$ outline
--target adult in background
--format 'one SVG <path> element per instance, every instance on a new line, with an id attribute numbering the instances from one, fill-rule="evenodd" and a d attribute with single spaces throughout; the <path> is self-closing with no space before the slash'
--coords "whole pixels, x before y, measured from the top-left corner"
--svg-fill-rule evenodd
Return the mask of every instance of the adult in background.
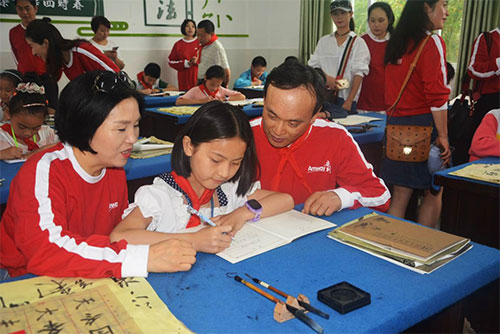
<path id="1" fill-rule="evenodd" d="M 115 43 L 112 40 L 108 39 L 110 32 L 111 23 L 106 17 L 102 16 L 94 16 L 91 21 L 91 28 L 94 33 L 93 37 L 90 41 L 92 44 L 108 57 L 117 65 L 121 71 L 125 66 L 124 62 L 118 56 L 118 50 L 119 46 Z"/>
<path id="2" fill-rule="evenodd" d="M 390 79 L 385 82 L 385 97 L 386 109 L 394 103 L 400 91 L 411 64 L 415 58 L 417 51 L 427 36 L 431 35 L 424 46 L 420 57 L 398 104 L 392 114 L 388 116 L 388 124 L 433 126 L 431 141 L 441 148 L 443 164 L 447 164 L 451 155 L 448 139 L 447 124 L 447 109 L 450 90 L 447 84 L 446 61 L 446 47 L 444 41 L 439 35 L 430 33 L 434 30 L 442 29 L 448 13 L 446 0 L 407 0 L 397 26 L 389 41 L 386 49 L 385 62 L 386 66 L 385 77 Z M 434 227 L 437 223 L 441 209 L 441 200 L 442 190 L 437 194 L 430 193 L 431 175 L 426 162 L 409 162 L 395 161 L 385 157 L 382 162 L 381 169 L 381 175 L 386 182 L 393 185 L 392 201 L 390 206 L 389 213 L 399 217 L 404 217 L 407 205 L 414 189 L 424 190 L 424 195 L 418 210 L 418 222 L 425 225 Z"/>
<path id="3" fill-rule="evenodd" d="M 309 66 L 321 68 L 326 75 L 326 79 L 327 87 L 333 92 L 328 100 L 344 110 L 344 112 L 351 113 L 356 113 L 359 90 L 363 81 L 363 77 L 369 73 L 370 53 L 364 39 L 358 37 L 354 31 L 354 26 L 352 6 L 350 0 L 338 0 L 332 2 L 330 6 L 331 17 L 336 27 L 336 31 L 334 33 L 324 36 L 319 40 L 315 50 L 308 62 Z M 327 110 L 323 110 L 328 113 L 327 118 L 331 118 L 332 114 Z"/>
<path id="4" fill-rule="evenodd" d="M 17 14 L 21 19 L 21 23 L 12 28 L 9 32 L 9 40 L 13 56 L 17 66 L 17 70 L 23 74 L 34 72 L 40 77 L 41 83 L 45 88 L 46 96 L 49 103 L 49 113 L 53 113 L 57 110 L 58 94 L 58 88 L 57 81 L 49 77 L 46 73 L 46 67 L 44 62 L 41 58 L 34 55 L 30 47 L 25 39 L 25 32 L 27 27 L 32 21 L 36 19 L 36 15 L 38 8 L 36 0 L 15 0 L 14 2 Z"/>
<path id="5" fill-rule="evenodd" d="M 289 60 L 271 71 L 267 78 L 264 90 L 264 105 L 262 118 L 255 119 L 251 123 L 261 167 L 261 184 L 263 188 L 292 195 L 295 203 L 305 203 L 303 211 L 308 214 L 321 215 L 329 215 L 344 208 L 372 207 L 385 212 L 389 206 L 390 194 L 383 181 L 374 174 L 373 168 L 365 159 L 357 143 L 345 128 L 335 123 L 318 118 L 318 112 L 322 107 L 328 92 L 320 75 L 314 68 Z"/>
<path id="6" fill-rule="evenodd" d="M 120 71 L 116 64 L 88 41 L 78 39 L 72 40 L 64 39 L 56 27 L 51 24 L 49 19 L 45 18 L 41 20 L 37 19 L 31 22 L 27 27 L 25 36 L 27 43 L 31 46 L 33 54 L 37 55 L 46 62 L 47 74 L 58 81 L 64 71 L 69 80 L 73 80 L 80 75 L 87 72 L 97 70 L 103 70 L 115 72 Z"/>
<path id="7" fill-rule="evenodd" d="M 217 65 L 221 66 L 225 72 L 225 79 L 222 86 L 226 87 L 230 79 L 230 69 L 225 50 L 222 44 L 215 33 L 215 25 L 209 20 L 203 20 L 198 23 L 198 39 L 201 46 L 199 54 L 198 79 L 198 83 L 201 83 L 207 70 L 212 66 Z"/>
<path id="8" fill-rule="evenodd" d="M 128 205 L 127 186 L 123 167 L 130 155 L 139 133 L 140 112 L 143 108 L 143 101 L 140 94 L 130 87 L 119 74 L 105 71 L 94 71 L 85 74 L 70 82 L 62 91 L 59 109 L 55 117 L 56 130 L 62 142 L 51 148 L 36 154 L 26 161 L 12 182 L 7 207 L 0 224 L 0 263 L 2 268 L 7 268 L 11 277 L 28 273 L 58 277 L 84 277 L 88 278 L 107 277 L 147 276 L 147 272 L 171 272 L 190 269 L 195 260 L 195 252 L 189 243 L 177 240 L 170 240 L 149 245 L 131 245 L 124 241 L 110 242 L 109 234 L 121 220 L 121 215 Z"/>
<path id="9" fill-rule="evenodd" d="M 198 81 L 198 54 L 200 47 L 199 41 L 196 37 L 197 33 L 195 20 L 185 19 L 181 25 L 181 33 L 185 36 L 175 43 L 168 58 L 168 64 L 177 71 L 178 85 L 180 91 L 187 91 L 196 86 Z"/>
<path id="10" fill-rule="evenodd" d="M 385 2 L 374 2 L 368 9 L 368 24 L 369 28 L 366 34 L 361 36 L 365 41 L 370 52 L 369 74 L 364 77 L 360 94 L 357 106 L 359 112 L 384 112 L 386 107 L 384 98 L 385 76 L 385 68 L 384 59 L 386 47 L 391 34 L 394 30 L 393 24 L 395 20 L 393 12 L 389 4 Z"/>

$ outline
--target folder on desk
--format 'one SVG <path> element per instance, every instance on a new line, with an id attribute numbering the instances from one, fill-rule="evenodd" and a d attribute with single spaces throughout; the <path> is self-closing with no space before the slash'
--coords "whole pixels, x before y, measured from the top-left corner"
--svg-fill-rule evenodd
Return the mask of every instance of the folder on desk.
<path id="1" fill-rule="evenodd" d="M 159 139 L 153 136 L 141 139 L 134 144 L 132 149 L 131 158 L 136 159 L 140 159 L 149 158 L 171 153 L 173 148 L 173 143 Z"/>
<path id="2" fill-rule="evenodd" d="M 350 222 L 330 232 L 329 237 L 335 240 L 411 270 L 424 274 L 428 274 L 464 253 L 472 247 L 469 239 L 394 218 L 377 214 L 375 212 Z"/>

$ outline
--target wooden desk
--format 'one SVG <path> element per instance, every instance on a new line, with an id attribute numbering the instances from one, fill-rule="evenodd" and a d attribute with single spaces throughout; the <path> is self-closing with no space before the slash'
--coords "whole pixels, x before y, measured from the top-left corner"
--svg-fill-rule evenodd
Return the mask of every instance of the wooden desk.
<path id="1" fill-rule="evenodd" d="M 500 186 L 490 183 L 454 176 L 448 173 L 455 171 L 473 163 L 500 163 L 500 158 L 485 158 L 474 162 L 461 165 L 435 173 L 434 178 L 434 184 L 444 187 L 441 221 L 441 230 L 455 234 L 467 237 L 474 241 L 491 247 L 500 248 L 500 235 L 499 227 L 500 223 L 499 214 L 499 203 Z"/>

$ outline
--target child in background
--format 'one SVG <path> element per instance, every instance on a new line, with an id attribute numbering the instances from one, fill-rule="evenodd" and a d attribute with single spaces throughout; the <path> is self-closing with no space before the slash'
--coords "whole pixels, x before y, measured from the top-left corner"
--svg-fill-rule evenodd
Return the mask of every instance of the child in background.
<path id="1" fill-rule="evenodd" d="M 110 237 L 113 242 L 124 239 L 133 244 L 153 244 L 160 241 L 174 238 L 190 242 L 195 250 L 210 253 L 218 253 L 229 246 L 233 235 L 249 220 L 256 221 L 261 217 L 271 216 L 292 209 L 294 204 L 291 195 L 258 189 L 261 182 L 254 182 L 258 175 L 258 164 L 252 132 L 246 115 L 237 107 L 217 101 L 213 101 L 204 105 L 196 111 L 176 138 L 172 154 L 172 172 L 163 174 L 155 179 L 153 184 L 141 187 L 135 195 L 135 202 L 124 211 L 124 220 L 116 226 Z M 200 229 L 200 217 L 189 213 L 187 205 L 192 206 L 219 226 Z"/>
<path id="2" fill-rule="evenodd" d="M 235 83 L 233 88 L 243 88 L 251 86 L 258 86 L 265 85 L 265 83 L 267 76 L 266 68 L 267 64 L 265 58 L 261 56 L 256 56 L 252 61 L 250 69 L 242 73 Z"/>
<path id="3" fill-rule="evenodd" d="M 203 104 L 215 100 L 220 100 L 222 101 L 226 100 L 233 101 L 246 99 L 245 95 L 244 95 L 239 92 L 222 87 L 222 84 L 225 77 L 225 71 L 221 66 L 213 65 L 206 71 L 204 83 L 196 87 L 191 88 L 185 95 L 179 97 L 176 101 L 176 105 Z"/>
<path id="4" fill-rule="evenodd" d="M 10 119 L 10 123 L 6 123 L 0 127 L 0 160 L 21 159 L 26 159 L 33 154 L 41 150 L 51 147 L 59 141 L 53 129 L 48 126 L 43 124 L 48 111 L 47 102 L 44 87 L 31 82 L 19 84 L 9 104 L 8 115 Z"/>
<path id="5" fill-rule="evenodd" d="M 143 94 L 148 94 L 157 93 L 165 91 L 176 91 L 177 87 L 170 85 L 166 82 L 160 79 L 161 73 L 161 67 L 156 63 L 150 63 L 145 66 L 144 71 L 137 73 L 137 80 L 135 81 L 136 85 L 136 89 Z"/>
<path id="6" fill-rule="evenodd" d="M 473 137 L 469 153 L 470 157 L 469 161 L 473 161 L 487 157 L 500 157 L 500 109 L 493 109 L 486 114 L 476 131 Z"/>
<path id="7" fill-rule="evenodd" d="M 22 75 L 19 71 L 10 69 L 5 71 L 1 72 L 0 77 L 0 123 L 8 120 L 7 113 L 8 115 L 8 105 L 12 95 L 15 91 L 18 84 L 23 81 Z"/>

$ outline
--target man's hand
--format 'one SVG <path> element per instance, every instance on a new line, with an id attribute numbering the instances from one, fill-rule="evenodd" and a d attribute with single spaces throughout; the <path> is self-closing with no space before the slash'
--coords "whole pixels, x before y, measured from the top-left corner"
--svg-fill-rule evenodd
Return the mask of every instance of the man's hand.
<path id="1" fill-rule="evenodd" d="M 322 191 L 320 192 L 314 192 L 305 202 L 302 212 L 306 214 L 319 215 L 325 215 L 329 216 L 335 212 L 341 209 L 341 200 L 335 192 L 329 191 Z"/>
<path id="2" fill-rule="evenodd" d="M 147 265 L 148 272 L 167 272 L 188 271 L 196 261 L 196 252 L 189 242 L 175 239 L 170 239 L 151 245 L 149 248 L 148 264 Z"/>

